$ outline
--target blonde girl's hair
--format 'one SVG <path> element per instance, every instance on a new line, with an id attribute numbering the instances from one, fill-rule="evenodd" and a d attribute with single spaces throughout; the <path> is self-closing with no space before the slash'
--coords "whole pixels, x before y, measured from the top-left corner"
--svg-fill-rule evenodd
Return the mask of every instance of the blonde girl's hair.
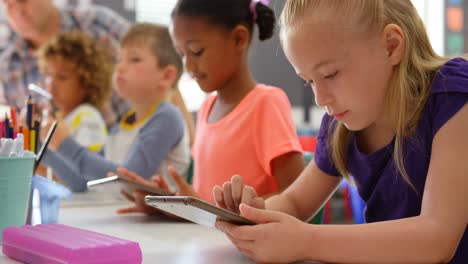
<path id="1" fill-rule="evenodd" d="M 139 23 L 132 26 L 129 30 L 123 37 L 121 41 L 121 47 L 131 44 L 138 44 L 149 45 L 151 52 L 158 59 L 159 67 L 165 67 L 171 65 L 175 66 L 177 70 L 177 75 L 171 88 L 174 90 L 178 89 L 178 82 L 183 72 L 183 65 L 180 57 L 176 51 L 172 41 L 167 27 L 162 25 L 149 23 Z"/>
<path id="2" fill-rule="evenodd" d="M 362 27 L 370 32 L 381 32 L 387 24 L 396 24 L 401 28 L 405 39 L 405 50 L 404 55 L 399 65 L 395 67 L 385 104 L 385 109 L 395 130 L 395 140 L 393 152 L 393 157 L 398 171 L 409 185 L 416 191 L 404 167 L 403 146 L 403 140 L 415 132 L 430 93 L 431 84 L 435 74 L 448 59 L 439 56 L 434 52 L 426 32 L 424 24 L 410 0 L 287 0 L 280 19 L 280 23 L 283 31 L 296 25 L 306 13 L 312 10 L 328 10 L 336 13 L 340 11 L 349 16 L 353 15 L 358 27 Z M 331 126 L 333 133 L 330 133 L 329 141 L 331 149 L 331 157 L 340 174 L 349 180 L 349 172 L 346 165 L 348 149 L 352 132 L 345 127 L 342 123 L 332 122 Z M 311 17 L 311 12 L 306 14 Z"/>
<path id="3" fill-rule="evenodd" d="M 111 95 L 112 91 L 112 79 L 113 63 L 111 55 L 101 43 L 85 33 L 80 31 L 73 31 L 66 33 L 60 33 L 49 41 L 39 52 L 39 67 L 42 72 L 46 72 L 48 65 L 48 60 L 53 57 L 59 56 L 71 63 L 75 66 L 76 73 L 83 88 L 87 90 L 87 95 L 83 101 L 88 103 L 102 110 L 103 105 L 107 102 Z"/>

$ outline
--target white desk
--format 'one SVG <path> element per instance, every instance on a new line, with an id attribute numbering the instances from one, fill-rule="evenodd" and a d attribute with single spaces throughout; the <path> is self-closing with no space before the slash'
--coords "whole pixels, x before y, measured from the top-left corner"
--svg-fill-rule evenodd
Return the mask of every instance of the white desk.
<path id="1" fill-rule="evenodd" d="M 177 222 L 163 218 L 146 216 L 141 214 L 123 215 L 118 215 L 114 212 L 123 206 L 113 202 L 103 202 L 99 205 L 90 205 L 84 197 L 77 197 L 70 202 L 65 202 L 60 213 L 60 223 L 139 242 L 143 255 L 143 263 L 192 264 L 216 264 L 220 263 L 227 264 L 254 263 L 240 254 L 223 233 L 213 228 L 204 227 L 196 224 Z M 18 263 L 0 254 L 0 264 L 9 263 Z"/>

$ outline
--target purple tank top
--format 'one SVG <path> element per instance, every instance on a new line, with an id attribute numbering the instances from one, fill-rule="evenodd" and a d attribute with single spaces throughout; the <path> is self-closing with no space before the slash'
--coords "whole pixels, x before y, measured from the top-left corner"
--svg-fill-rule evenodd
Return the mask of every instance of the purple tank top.
<path id="1" fill-rule="evenodd" d="M 403 141 L 403 150 L 405 168 L 413 184 L 416 188 L 417 193 L 406 183 L 400 173 L 398 173 L 392 156 L 393 142 L 379 150 L 369 155 L 363 153 L 358 149 L 354 136 L 351 140 L 348 155 L 348 170 L 355 180 L 360 194 L 366 203 L 365 218 L 368 223 L 412 217 L 420 214 L 425 183 L 429 165 L 433 138 L 439 129 L 468 102 L 468 61 L 457 58 L 447 62 L 436 75 L 433 81 L 430 94 L 417 129 L 413 135 Z M 330 116 L 324 115 L 318 137 L 318 141 L 314 161 L 323 172 L 335 176 L 340 175 L 334 166 L 327 145 L 328 130 L 331 122 L 335 122 Z M 465 228 L 465 232 L 454 257 L 450 263 L 468 263 L 468 233 Z"/>

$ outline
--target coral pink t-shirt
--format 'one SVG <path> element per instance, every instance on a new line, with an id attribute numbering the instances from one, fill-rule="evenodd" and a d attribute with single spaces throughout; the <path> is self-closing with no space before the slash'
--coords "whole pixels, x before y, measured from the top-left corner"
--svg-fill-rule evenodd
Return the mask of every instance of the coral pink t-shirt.
<path id="1" fill-rule="evenodd" d="M 302 151 L 293 123 L 291 113 L 291 107 L 287 97 L 281 89 L 274 87 L 259 84 L 243 98 L 241 102 L 229 113 L 216 123 L 207 123 L 210 111 L 216 99 L 216 95 L 208 97 L 198 113 L 196 136 L 193 148 L 194 168 L 193 188 L 205 200 L 214 202 L 212 191 L 213 187 L 230 180 L 233 175 L 238 174 L 242 176 L 245 184 L 254 187 L 260 196 L 279 191 L 277 181 L 272 171 L 271 164 L 272 160 L 284 154 Z"/>

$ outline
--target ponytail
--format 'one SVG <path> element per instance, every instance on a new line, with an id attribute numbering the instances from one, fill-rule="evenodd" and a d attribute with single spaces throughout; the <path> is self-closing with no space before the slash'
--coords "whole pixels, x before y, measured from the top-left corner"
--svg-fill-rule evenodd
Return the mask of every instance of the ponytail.
<path id="1" fill-rule="evenodd" d="M 209 24 L 221 26 L 228 30 L 232 30 L 239 25 L 245 25 L 252 35 L 255 22 L 258 26 L 259 32 L 259 39 L 263 41 L 272 37 L 276 26 L 276 19 L 273 11 L 268 5 L 268 0 L 178 0 L 172 12 L 171 17 L 173 18 L 177 16 L 199 17 L 208 20 Z"/>

